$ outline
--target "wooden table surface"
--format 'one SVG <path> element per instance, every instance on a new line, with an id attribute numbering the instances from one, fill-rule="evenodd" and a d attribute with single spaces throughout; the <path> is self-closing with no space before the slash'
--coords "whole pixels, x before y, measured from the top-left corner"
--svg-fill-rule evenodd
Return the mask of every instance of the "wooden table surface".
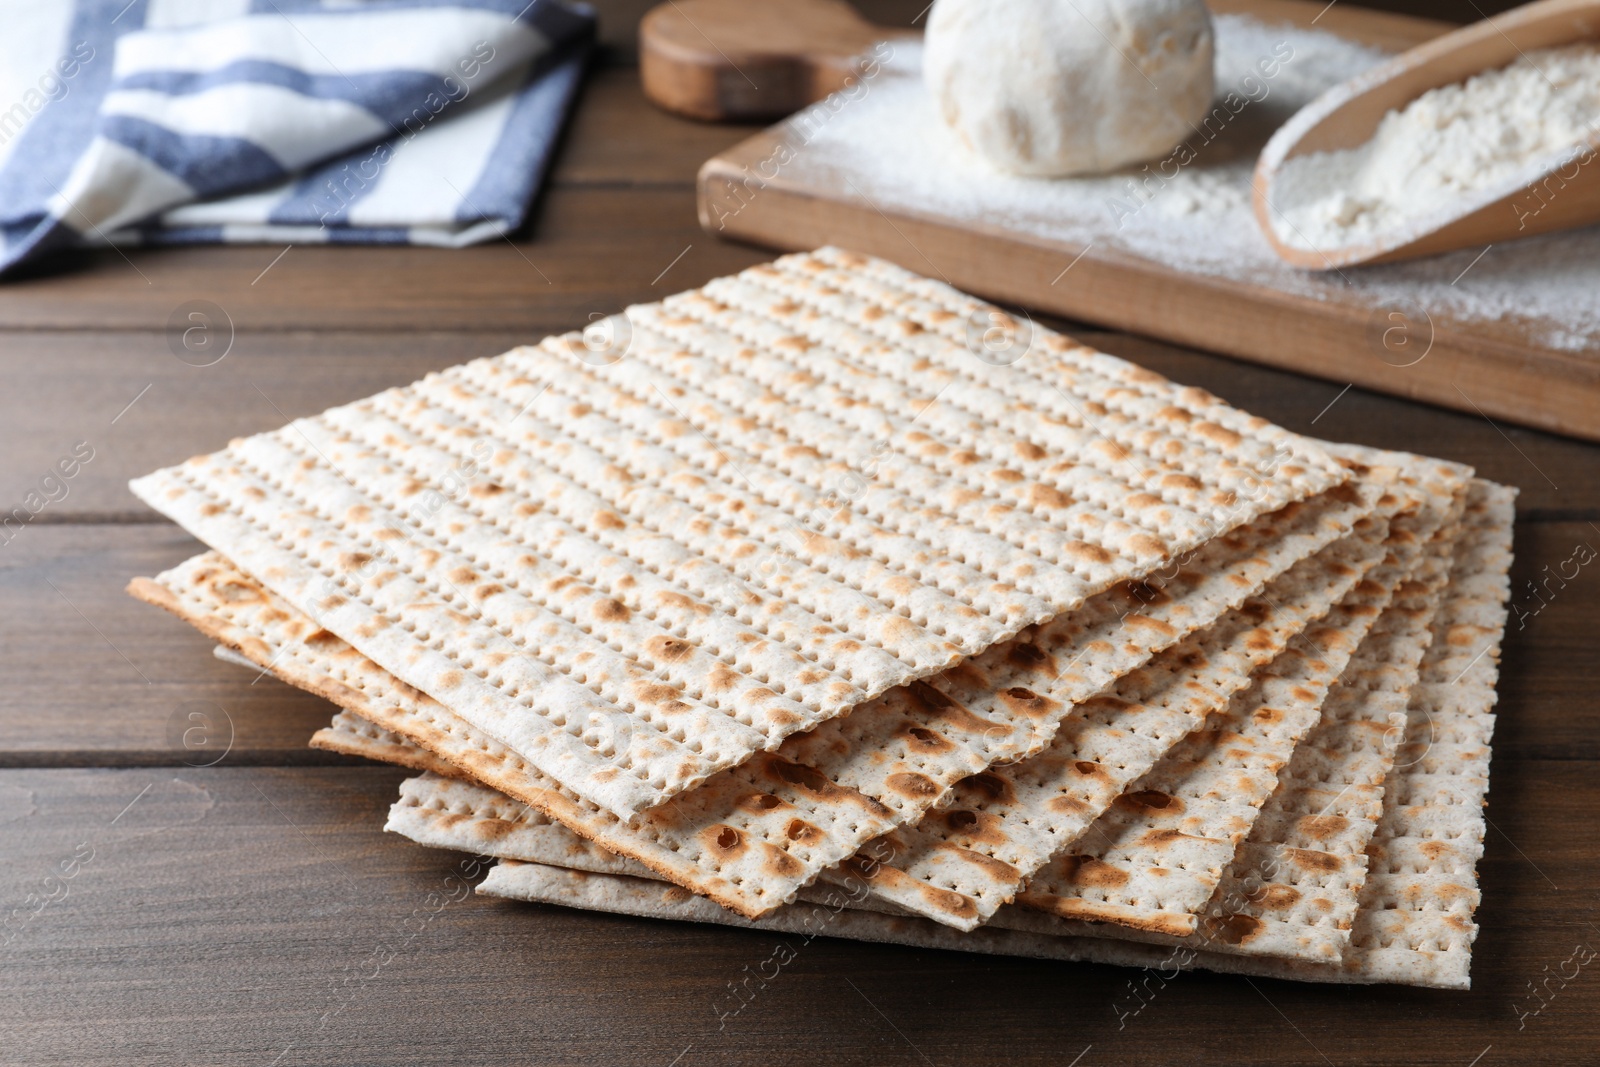
<path id="1" fill-rule="evenodd" d="M 0 284 L 0 501 L 8 512 L 74 449 L 94 455 L 31 523 L 0 536 L 0 1064 L 15 1064 L 722 1064 L 1433 1064 L 1600 1063 L 1600 965 L 1579 966 L 1600 948 L 1600 699 L 1596 695 L 1600 566 L 1536 599 L 1527 584 L 1600 539 L 1600 448 L 1120 335 L 1079 331 L 1086 341 L 1213 392 L 1295 430 L 1458 459 L 1523 490 L 1517 534 L 1517 608 L 1505 654 L 1474 990 L 1469 994 L 1303 985 L 1189 973 L 1168 984 L 1133 1016 L 1128 971 L 816 940 L 747 1009 L 720 1028 L 714 1004 L 774 947 L 766 935 L 516 905 L 463 895 L 459 856 L 422 849 L 380 830 L 402 773 L 311 752 L 304 743 L 332 709 L 309 696 L 212 660 L 208 642 L 121 592 L 128 578 L 179 563 L 197 543 L 135 502 L 127 478 L 329 406 L 749 266 L 766 254 L 716 241 L 696 228 L 692 181 L 698 163 L 751 131 L 678 122 L 643 102 L 626 48 L 643 2 L 600 4 L 612 50 L 592 75 L 530 233 L 468 250 L 236 247 L 100 253 Z M 220 309 L 214 366 L 176 359 L 168 324 L 202 300 Z M 878 21 L 909 23 L 922 2 L 863 4 Z"/>

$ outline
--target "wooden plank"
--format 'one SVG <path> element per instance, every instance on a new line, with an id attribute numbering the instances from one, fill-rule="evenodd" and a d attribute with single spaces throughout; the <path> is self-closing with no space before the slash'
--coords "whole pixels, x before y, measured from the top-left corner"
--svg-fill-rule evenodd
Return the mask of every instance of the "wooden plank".
<path id="1" fill-rule="evenodd" d="M 212 657 L 213 644 L 165 613 L 133 600 L 122 591 L 130 577 L 157 573 L 204 549 L 174 525 L 129 526 L 43 526 L 24 530 L 0 555 L 0 679 L 0 765 L 154 765 L 174 767 L 212 762 L 224 753 L 230 762 L 311 763 L 337 761 L 305 747 L 312 732 L 326 724 L 333 709 L 323 701 Z"/>
<path id="2" fill-rule="evenodd" d="M 550 176 L 557 186 L 668 184 L 692 188 L 697 170 L 706 159 L 759 131 L 761 124 L 714 124 L 693 121 L 666 113 L 648 102 L 641 92 L 638 69 L 631 67 L 602 67 L 592 72 L 582 91 L 581 103 L 571 120 L 564 145 Z"/>
<path id="3" fill-rule="evenodd" d="M 1186 975 L 1132 1018 L 1131 972 L 817 941 L 806 947 L 752 1006 L 720 1028 L 714 1005 L 773 954 L 773 940 L 756 935 L 460 898 L 459 861 L 378 832 L 400 773 L 368 767 L 250 768 L 329 759 L 302 747 L 329 705 L 211 659 L 206 641 L 120 591 L 128 576 L 167 567 L 199 547 L 170 525 L 69 525 L 138 515 L 121 485 L 128 475 L 390 384 L 757 262 L 764 254 L 710 242 L 692 226 L 686 170 L 738 131 L 680 125 L 642 106 L 626 72 L 605 72 L 612 100 L 575 129 L 525 254 L 552 278 L 546 287 L 507 245 L 461 251 L 296 248 L 252 287 L 276 247 L 133 252 L 150 285 L 110 252 L 76 272 L 0 285 L 0 331 L 11 330 L 0 347 L 0 500 L 15 504 L 76 440 L 91 439 L 99 450 L 59 500 L 0 550 L 0 767 L 129 767 L 0 771 L 0 1062 L 17 1063 L 408 1064 L 538 1062 L 618 1064 L 774 1063 L 1039 1064 L 1091 1064 L 1432 1062 L 1462 1067 L 1493 1045 L 1481 1062 L 1586 1063 L 1599 1033 L 1593 969 L 1585 970 L 1520 1031 L 1514 1008 L 1537 1008 L 1525 986 L 1558 972 L 1577 941 L 1600 947 L 1576 908 L 1596 886 L 1596 853 L 1580 828 L 1597 815 L 1594 568 L 1555 592 L 1510 638 L 1491 818 L 1510 838 L 1491 833 L 1477 991 L 1470 995 L 1319 988 Z M 1521 476 L 1539 518 L 1592 516 L 1600 466 L 1586 447 L 1508 428 L 1514 447 L 1485 424 L 1351 391 L 1311 425 L 1337 388 L 1130 338 L 1104 334 L 1090 339 L 1304 430 L 1456 455 L 1514 482 L 1524 451 L 1561 489 Z M 177 362 L 162 332 L 174 307 L 207 298 L 236 311 L 237 347 L 204 370 Z M 1519 528 L 1518 586 L 1569 559 L 1588 522 L 1546 521 Z M 647 0 L 601 0 L 606 40 L 625 44 Z M 689 243 L 695 246 L 655 288 L 651 278 Z M 866 3 L 868 17 L 895 22 L 885 3 Z M 265 288 L 300 258 L 280 293 Z"/>
<path id="4" fill-rule="evenodd" d="M 1098 242 L 1083 247 L 993 225 L 979 225 L 867 199 L 837 177 L 808 179 L 803 168 L 779 168 L 769 181 L 770 160 L 789 158 L 788 133 L 778 129 L 762 133 L 708 162 L 700 176 L 701 222 L 712 232 L 790 251 L 834 243 L 887 258 L 981 295 L 1330 379 L 1565 433 L 1600 440 L 1600 363 L 1592 352 L 1576 353 L 1542 345 L 1519 322 L 1458 323 L 1441 314 L 1426 319 L 1412 311 L 1407 319 L 1417 347 L 1426 346 L 1426 358 L 1401 364 L 1383 345 L 1392 309 L 1360 291 L 1329 290 L 1315 298 L 1267 286 L 1186 273 Z M 1393 36 L 1401 26 L 1443 28 L 1374 16 L 1343 5 L 1337 25 L 1347 33 L 1372 22 L 1371 37 Z M 1230 8 L 1290 13 L 1301 23 L 1315 19 L 1322 5 L 1294 0 L 1233 0 Z"/>
<path id="5" fill-rule="evenodd" d="M 224 445 L 235 436 L 268 430 L 298 417 L 414 380 L 430 371 L 503 351 L 586 319 L 575 307 L 524 330 L 403 334 L 239 332 L 233 350 L 215 366 L 197 368 L 175 358 L 165 335 L 142 333 L 36 333 L 10 336 L 0 348 L 0 376 L 11 384 L 0 396 L 0 514 L 19 506 L 81 441 L 94 449 L 94 458 L 64 485 L 67 496 L 44 506 L 37 521 L 153 521 L 156 516 L 128 493 L 126 480 Z M 1600 469 L 1592 446 L 1504 425 L 1505 436 L 1481 417 L 1432 409 L 1356 389 L 1340 397 L 1341 387 L 1118 334 L 1083 332 L 1085 340 L 1183 382 L 1202 386 L 1238 405 L 1299 432 L 1422 452 L 1472 464 L 1491 478 L 1523 487 L 1522 508 L 1534 516 L 1600 517 Z M 698 282 L 704 267 L 691 254 L 674 270 Z"/>
<path id="6" fill-rule="evenodd" d="M 660 0 L 601 0 L 590 5 L 599 13 L 599 27 L 598 40 L 602 50 L 602 61 L 629 64 L 636 62 L 636 45 L 637 27 L 644 14 Z"/>
<path id="7" fill-rule="evenodd" d="M 474 865 L 452 854 L 421 849 L 377 829 L 401 775 L 388 769 L 0 770 L 0 899 L 11 916 L 0 977 L 0 1024 L 7 1065 L 189 1063 L 225 1065 L 558 1063 L 662 1066 L 673 1063 L 994 1064 L 1042 1065 L 1089 1064 L 1469 1064 L 1492 1044 L 1491 1063 L 1585 1063 L 1600 1034 L 1600 981 L 1591 967 L 1550 985 L 1549 1006 L 1520 1022 L 1513 1010 L 1538 1008 L 1525 984 L 1562 972 L 1575 944 L 1600 949 L 1600 937 L 1572 912 L 1573 898 L 1600 885 L 1600 858 L 1573 820 L 1600 811 L 1600 776 L 1594 763 L 1497 763 L 1487 858 L 1473 993 L 1315 986 L 1194 974 L 1149 983 L 1142 1011 L 1129 988 L 1139 971 L 785 938 L 794 959 L 774 970 L 775 938 L 743 931 L 604 916 L 474 898 L 465 893 Z M 763 969 L 774 977 L 739 1014 L 719 1020 L 730 984 Z"/>
<path id="8" fill-rule="evenodd" d="M 1501 711 L 1494 743 L 1497 755 L 1571 758 L 1595 750 L 1590 747 L 1600 736 L 1600 702 L 1596 698 L 1594 679 L 1600 678 L 1600 644 L 1594 637 L 1600 630 L 1600 521 L 1519 525 L 1515 533 L 1511 609 L 1498 689 Z"/>
<path id="9" fill-rule="evenodd" d="M 1364 0 L 1362 4 L 1341 6 L 1356 6 L 1368 9 L 1408 15 L 1420 18 L 1459 23 L 1493 15 L 1518 6 L 1524 0 L 1475 0 L 1469 5 L 1464 6 L 1457 0 Z"/>
<path id="10" fill-rule="evenodd" d="M 308 737 L 330 718 L 332 706 L 211 657 L 211 645 L 180 622 L 125 595 L 129 578 L 157 573 L 202 549 L 173 525 L 137 526 L 46 525 L 27 529 L 0 553 L 0 679 L 0 765 L 170 765 L 204 761 L 217 750 L 195 735 L 197 753 L 182 744 L 191 710 L 209 715 L 217 738 L 232 737 L 231 761 L 292 763 L 325 760 L 303 748 Z M 1600 560 L 1581 566 L 1584 545 L 1600 551 L 1600 522 L 1546 522 L 1518 526 L 1515 618 L 1506 646 L 1502 686 L 1503 728 L 1496 749 L 1506 756 L 1600 760 L 1600 706 L 1593 697 L 1593 679 L 1600 675 L 1600 650 L 1592 636 L 1600 627 Z"/>

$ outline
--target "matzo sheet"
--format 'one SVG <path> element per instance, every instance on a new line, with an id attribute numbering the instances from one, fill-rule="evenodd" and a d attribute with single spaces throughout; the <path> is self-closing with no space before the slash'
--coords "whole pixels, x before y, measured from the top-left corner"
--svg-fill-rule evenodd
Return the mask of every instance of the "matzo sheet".
<path id="1" fill-rule="evenodd" d="M 1477 900 L 1472 867 L 1480 854 L 1498 647 L 1505 625 L 1514 491 L 1478 481 L 1472 489 L 1447 591 L 1433 628 L 1444 640 L 1431 646 L 1411 702 L 1407 739 L 1384 801 L 1385 814 L 1372 848 L 1375 871 L 1362 896 L 1355 937 L 1339 966 L 1321 966 L 1301 961 L 1230 955 L 1179 945 L 1158 945 L 985 927 L 966 934 L 925 920 L 874 914 L 864 882 L 849 883 L 805 903 L 788 906 L 757 922 L 745 921 L 675 886 L 639 878 L 594 877 L 563 869 L 559 851 L 547 851 L 548 862 L 500 864 L 480 888 L 484 894 L 639 916 L 726 924 L 807 937 L 820 935 L 925 947 L 1123 965 L 1172 972 L 1193 967 L 1312 981 L 1385 982 L 1452 988 L 1468 988 L 1473 909 Z M 443 847 L 495 849 L 488 836 L 448 834 Z M 471 803 L 448 795 L 441 805 L 464 817 Z M 492 791 L 465 785 L 492 800 Z"/>
<path id="2" fill-rule="evenodd" d="M 1254 518 L 1342 483 L 1349 474 L 1318 445 L 1040 327 L 1029 330 L 1027 356 L 996 366 L 965 340 L 962 312 L 988 330 L 995 309 L 886 265 L 833 251 L 794 256 L 544 344 L 454 368 L 135 480 L 135 492 L 391 674 L 428 695 L 585 800 L 628 819 L 892 688 L 937 673 Z M 899 293 L 868 300 L 839 288 L 853 275 L 894 281 Z M 799 287 L 794 298 L 742 299 L 784 284 Z"/>
<path id="3" fill-rule="evenodd" d="M 901 828 L 872 844 L 864 859 L 874 862 L 870 884 L 874 898 L 964 930 L 982 925 L 1050 857 L 1073 843 L 1122 793 L 1207 716 L 1225 706 L 1232 695 L 1250 684 L 1252 672 L 1282 652 L 1289 642 L 1348 595 L 1387 552 L 1388 519 L 1374 515 L 1357 534 L 1300 563 L 1214 625 L 1185 639 L 1077 708 L 1043 752 L 1024 760 L 1003 762 L 962 780 L 917 825 Z M 827 879 L 861 874 L 851 863 L 824 874 Z"/>
<path id="4" fill-rule="evenodd" d="M 1478 751 L 1443 742 L 1439 754 L 1418 746 L 1433 741 L 1431 721 L 1439 687 L 1448 687 L 1469 666 L 1463 657 L 1483 650 L 1488 630 L 1476 621 L 1493 612 L 1502 596 L 1479 564 L 1485 539 L 1495 534 L 1487 505 L 1491 492 L 1486 482 L 1473 481 L 1466 501 L 1465 518 L 1449 559 L 1430 559 L 1432 570 L 1419 576 L 1413 596 L 1434 602 L 1412 616 L 1414 626 L 1429 618 L 1429 634 L 1405 711 L 1391 713 L 1392 728 L 1376 741 L 1353 735 L 1351 722 L 1324 722 L 1300 746 L 1207 907 L 1202 932 L 1185 943 L 1214 951 L 1337 963 L 1349 944 L 1368 870 L 1367 851 L 1383 813 L 1386 793 L 1404 771 L 1430 756 L 1448 763 L 1477 759 Z M 1395 759 L 1402 744 L 1407 754 Z"/>
<path id="5" fill-rule="evenodd" d="M 549 841 L 545 835 L 502 834 L 497 823 L 504 817 L 474 818 L 474 808 L 503 811 L 506 799 L 480 787 L 432 779 L 418 779 L 406 784 L 391 816 L 389 827 L 423 843 L 441 847 L 474 848 L 499 857 L 609 872 L 641 874 L 640 870 L 605 865 L 575 864 L 562 856 L 571 844 Z M 967 898 L 951 901 L 953 887 L 914 880 L 907 871 L 921 873 L 906 860 L 918 835 L 929 837 L 949 824 L 949 810 L 934 812 L 916 829 L 898 831 L 868 846 L 851 864 L 827 873 L 836 882 L 864 880 L 880 903 L 897 904 L 896 910 L 928 915 L 965 930 L 974 927 L 975 902 Z M 1351 546 L 1342 542 L 1325 551 L 1317 572 L 1343 589 L 1355 584 L 1389 549 L 1382 536 L 1386 524 L 1382 524 Z M 1336 595 L 1317 608 L 1314 594 L 1303 604 L 1294 604 L 1295 589 L 1270 585 L 1280 615 L 1287 618 L 1298 607 L 1318 616 L 1340 598 Z M 1037 758 L 1009 768 L 992 768 L 984 777 L 1020 790 L 1039 770 Z M 1040 797 L 1036 803 L 1019 811 L 1012 822 L 1031 823 L 1041 836 L 1049 834 L 1048 817 L 1065 818 L 1066 813 L 1053 813 Z M 1258 625 L 1267 610 L 1263 607 L 1228 632 L 1241 638 L 1251 632 L 1264 641 L 1255 651 L 1269 657 L 1267 631 Z M 1129 780 L 1138 774 L 1128 754 L 1100 759 L 1095 768 L 1103 778 L 1117 772 Z M 1020 879 L 996 857 L 986 857 L 993 867 L 972 860 L 966 865 L 999 880 L 1004 879 L 1009 893 Z M 996 825 L 1005 806 L 994 794 L 997 787 L 986 782 L 975 786 L 985 804 L 984 817 L 994 813 Z M 984 826 L 967 838 L 991 838 L 996 827 Z M 1081 743 L 1072 743 L 1079 764 L 1096 754 L 1081 750 Z M 1190 672 L 1198 676 L 1228 673 L 1218 664 L 1206 671 Z M 1042 863 L 1053 850 L 1044 842 L 1036 845 Z M 1344 562 L 1361 558 L 1364 552 L 1371 558 L 1359 569 Z M 1295 585 L 1312 585 L 1307 575 L 1300 575 Z M 1219 677 L 1208 679 L 1211 686 L 1228 685 Z M 1104 800 L 1107 805 L 1121 791 L 1112 789 Z M 984 906 L 979 914 L 987 918 L 994 906 Z M 1296 571 L 1313 563 L 1310 559 L 1297 566 Z M 1161 672 L 1163 678 L 1184 677 Z M 1058 791 L 1064 796 L 1072 783 Z M 957 787 L 958 801 L 965 787 Z M 937 854 L 948 857 L 950 848 Z"/>
<path id="6" fill-rule="evenodd" d="M 777 752 L 723 773 L 631 826 L 566 790 L 432 699 L 397 680 L 215 553 L 207 553 L 153 580 L 135 580 L 133 594 L 166 608 L 276 673 L 432 750 L 492 787 L 524 801 L 589 837 L 745 914 L 761 914 L 889 828 L 917 820 L 954 782 L 1004 756 L 1028 752 L 1045 742 L 1074 705 L 1193 628 L 1206 624 L 1304 555 L 1338 538 L 1382 499 L 1397 470 L 1357 465 L 1364 481 L 1284 508 L 1183 557 L 1175 571 L 1152 576 L 1137 587 L 1101 593 L 1069 620 L 1057 620 L 951 673 L 883 696 L 838 722 L 792 739 Z"/>
<path id="7" fill-rule="evenodd" d="M 1499 656 L 1507 618 L 1515 490 L 1480 480 L 1472 490 L 1446 596 L 1437 618 L 1436 637 L 1409 705 L 1405 736 L 1383 802 L 1381 819 L 1364 850 L 1365 868 L 1351 927 L 1317 923 L 1316 932 L 1303 934 L 1314 948 L 1317 936 L 1332 937 L 1342 956 L 1335 967 L 1272 961 L 1279 976 L 1355 982 L 1386 982 L 1469 989 L 1472 947 L 1478 932 L 1473 916 L 1480 899 L 1475 867 L 1482 855 Z M 1295 928 L 1293 913 L 1278 920 Z M 1296 936 L 1296 955 L 1307 954 Z M 1336 898 L 1334 911 L 1346 905 Z"/>
<path id="8" fill-rule="evenodd" d="M 1430 611 L 1429 604 L 1392 603 L 1430 548 L 1448 555 L 1450 542 L 1428 543 L 1452 518 L 1434 511 L 1412 520 L 1412 539 L 1397 545 L 1375 575 L 1259 675 L 1228 707 L 1175 747 L 1076 842 L 1040 870 L 1017 899 L 1020 904 L 1069 920 L 1093 920 L 1176 937 L 1192 934 L 1221 877 L 1302 739 L 1323 719 L 1345 723 L 1363 740 L 1378 743 L 1395 732 L 1387 713 L 1403 711 L 1428 630 L 1409 625 L 1418 611 Z M 1393 656 L 1396 665 L 1371 668 L 1368 661 Z M 1349 670 L 1349 685 L 1338 684 Z"/>
<path id="9" fill-rule="evenodd" d="M 334 716 L 330 726 L 317 731 L 310 740 L 311 747 L 392 764 L 438 775 L 458 776 L 462 773 L 450 763 L 400 734 L 377 725 L 349 711 L 341 710 Z M 239 657 L 243 665 L 257 666 L 246 658 Z"/>

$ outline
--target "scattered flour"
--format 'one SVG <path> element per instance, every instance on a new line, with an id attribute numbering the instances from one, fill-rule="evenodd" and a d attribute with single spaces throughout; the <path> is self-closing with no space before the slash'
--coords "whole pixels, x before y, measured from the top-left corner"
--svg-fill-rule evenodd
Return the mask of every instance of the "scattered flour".
<path id="1" fill-rule="evenodd" d="M 1321 274 L 1298 271 L 1281 262 L 1260 232 L 1251 207 L 1251 177 L 1257 156 L 1272 133 L 1310 100 L 1390 56 L 1327 33 L 1226 15 L 1216 18 L 1218 103 L 1183 150 L 1155 163 L 1103 177 L 1035 179 L 999 175 L 968 153 L 942 121 L 920 79 L 920 46 L 896 42 L 879 78 L 821 123 L 798 116 L 789 125 L 792 151 L 779 171 L 784 182 L 847 190 L 886 210 L 960 222 L 1081 248 L 1130 255 L 1188 273 L 1242 282 L 1310 299 L 1384 307 L 1418 307 L 1462 330 L 1517 342 L 1530 335 L 1546 347 L 1600 352 L 1600 228 L 1500 244 L 1474 265 L 1477 249 L 1421 261 Z"/>
<path id="2" fill-rule="evenodd" d="M 1285 162 L 1273 186 L 1274 227 L 1280 240 L 1295 247 L 1325 250 L 1370 242 L 1386 235 L 1401 235 L 1472 206 L 1475 199 L 1490 202 L 1544 174 L 1600 130 L 1600 47 L 1585 44 L 1531 52 L 1507 67 L 1428 92 L 1401 110 L 1387 113 L 1370 142 L 1351 150 L 1308 154 Z M 1492 190 L 1485 198 L 1471 195 Z"/>

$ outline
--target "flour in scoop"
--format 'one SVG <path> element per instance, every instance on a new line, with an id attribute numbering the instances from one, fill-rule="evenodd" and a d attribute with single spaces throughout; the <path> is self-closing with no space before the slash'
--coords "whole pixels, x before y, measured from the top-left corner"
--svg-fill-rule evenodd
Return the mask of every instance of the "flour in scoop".
<path id="1" fill-rule="evenodd" d="M 1530 52 L 1507 67 L 1431 91 L 1384 117 L 1371 141 L 1355 149 L 1310 154 L 1288 160 L 1280 170 L 1273 191 L 1274 231 L 1285 244 L 1316 251 L 1399 238 L 1493 201 L 1553 169 L 1600 131 L 1600 46 L 1585 44 Z"/>

